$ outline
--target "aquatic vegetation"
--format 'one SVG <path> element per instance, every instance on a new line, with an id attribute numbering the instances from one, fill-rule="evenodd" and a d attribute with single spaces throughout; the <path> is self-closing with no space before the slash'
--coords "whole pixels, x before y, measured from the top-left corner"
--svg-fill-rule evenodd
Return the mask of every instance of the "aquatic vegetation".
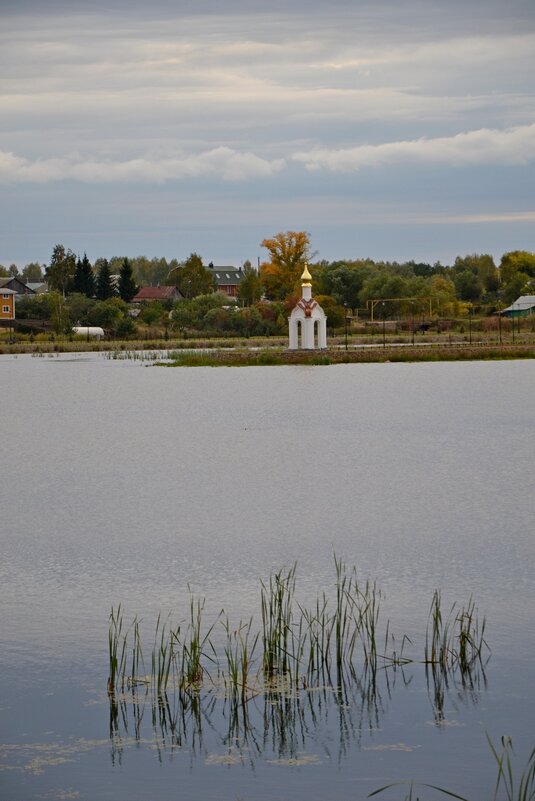
<path id="1" fill-rule="evenodd" d="M 296 565 L 271 575 L 267 582 L 260 582 L 260 628 L 256 631 L 253 617 L 233 627 L 223 609 L 212 625 L 206 626 L 203 619 L 204 600 L 190 595 L 188 618 L 173 626 L 169 616 L 157 618 L 152 649 L 150 675 L 146 675 L 140 631 L 140 621 L 137 617 L 125 628 L 121 605 L 111 610 L 108 637 L 109 663 L 108 690 L 111 694 L 139 685 L 149 685 L 157 697 L 170 688 L 180 694 L 196 694 L 203 688 L 223 693 L 230 701 L 244 703 L 259 694 L 291 695 L 299 690 L 328 686 L 342 692 L 348 683 L 363 684 L 372 694 L 378 670 L 398 669 L 413 662 L 423 662 L 436 719 L 443 718 L 444 694 L 450 684 L 460 684 L 465 691 L 476 690 L 484 676 L 483 656 L 489 652 L 484 636 L 485 618 L 480 622 L 473 598 L 464 606 L 452 605 L 447 615 L 443 615 L 440 591 L 433 594 L 426 634 L 423 660 L 405 655 L 404 650 L 413 643 L 405 634 L 398 649 L 388 619 L 383 623 L 381 612 L 382 593 L 374 580 L 361 581 L 355 567 L 349 568 L 335 555 L 335 601 L 333 607 L 325 593 L 318 597 L 314 606 L 307 608 L 296 600 Z"/>
<path id="2" fill-rule="evenodd" d="M 503 735 L 501 741 L 502 747 L 500 753 L 487 734 L 487 740 L 498 769 L 494 794 L 495 801 L 499 796 L 502 787 L 506 801 L 533 801 L 535 797 L 535 747 L 531 752 L 524 768 L 516 781 L 511 755 L 513 750 L 512 739 Z M 414 795 L 415 788 L 423 788 L 432 790 L 439 794 L 464 801 L 470 801 L 465 797 L 457 794 L 449 790 L 430 783 L 394 782 L 377 789 L 368 795 L 369 798 L 380 794 L 388 790 L 405 786 L 409 788 L 408 794 L 404 796 L 404 801 L 418 801 L 418 797 Z"/>
<path id="3" fill-rule="evenodd" d="M 444 619 L 442 611 L 441 595 L 439 591 L 435 590 L 431 606 L 426 634 L 425 653 L 425 664 L 430 665 L 437 665 L 445 671 L 458 663 L 461 673 L 468 672 L 475 662 L 482 659 L 482 655 L 488 646 L 484 637 L 486 622 L 484 617 L 480 625 L 473 599 L 469 599 L 467 605 L 459 608 L 455 602 L 450 609 L 448 616 Z"/>

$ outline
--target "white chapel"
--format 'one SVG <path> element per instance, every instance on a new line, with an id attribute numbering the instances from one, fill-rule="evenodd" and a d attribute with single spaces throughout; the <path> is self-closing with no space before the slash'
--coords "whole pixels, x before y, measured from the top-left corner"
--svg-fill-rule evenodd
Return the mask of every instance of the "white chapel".
<path id="1" fill-rule="evenodd" d="M 327 318 L 322 308 L 312 297 L 312 279 L 306 263 L 301 277 L 302 287 L 302 296 L 292 311 L 289 317 L 289 349 L 293 350 L 300 349 L 310 350 L 315 349 L 325 349 L 327 345 L 327 339 L 326 326 Z"/>

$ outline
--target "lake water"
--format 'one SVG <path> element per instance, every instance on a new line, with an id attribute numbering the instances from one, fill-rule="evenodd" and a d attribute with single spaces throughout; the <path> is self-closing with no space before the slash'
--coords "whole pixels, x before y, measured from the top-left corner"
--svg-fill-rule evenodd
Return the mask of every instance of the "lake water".
<path id="1" fill-rule="evenodd" d="M 496 774 L 486 736 L 512 735 L 520 770 L 534 743 L 535 596 L 533 510 L 535 463 L 535 362 L 346 365 L 323 367 L 201 368 L 168 369 L 86 355 L 0 357 L 2 436 L 0 601 L 1 605 L 0 796 L 7 801 L 76 798 L 89 801 L 166 801 L 173 799 L 265 801 L 273 799 L 355 801 L 392 780 L 416 780 L 440 785 L 476 801 L 492 796 Z M 142 617 L 148 652 L 158 612 L 180 621 L 187 614 L 190 591 L 205 598 L 205 619 L 212 622 L 223 607 L 234 622 L 259 613 L 260 581 L 297 561 L 297 595 L 304 604 L 313 603 L 319 592 L 334 597 L 333 552 L 383 590 L 382 611 L 396 637 L 410 636 L 404 651 L 418 660 L 402 669 L 382 671 L 375 688 L 353 682 L 342 699 L 327 686 L 297 696 L 256 696 L 238 719 L 220 693 L 204 692 L 188 709 L 153 705 L 150 692 L 110 705 L 106 690 L 108 670 L 108 619 L 111 607 L 122 603 L 126 618 Z M 421 661 L 428 613 L 434 589 L 441 589 L 445 609 L 474 597 L 480 616 L 486 616 L 491 659 L 464 684 L 452 675 L 447 686 L 428 685 Z M 406 787 L 384 794 L 385 798 L 403 798 Z"/>

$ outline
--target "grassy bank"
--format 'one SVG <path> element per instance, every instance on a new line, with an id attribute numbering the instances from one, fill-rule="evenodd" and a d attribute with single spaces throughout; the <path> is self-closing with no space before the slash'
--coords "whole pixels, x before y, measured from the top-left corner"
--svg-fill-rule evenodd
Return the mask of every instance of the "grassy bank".
<path id="1" fill-rule="evenodd" d="M 325 365 L 355 363 L 443 361 L 490 360 L 513 359 L 535 359 L 535 345 L 517 346 L 455 346 L 433 345 L 425 347 L 391 347 L 363 348 L 351 350 L 301 351 L 264 350 L 254 351 L 218 351 L 199 353 L 183 353 L 175 352 L 171 354 L 172 361 L 164 366 L 267 366 L 290 365 Z"/>
<path id="2" fill-rule="evenodd" d="M 323 365 L 346 363 L 525 359 L 535 358 L 535 343 L 532 338 L 517 343 L 479 342 L 458 341 L 453 343 L 441 337 L 429 336 L 414 345 L 397 337 L 387 339 L 384 347 L 375 340 L 365 336 L 357 341 L 355 337 L 346 350 L 343 339 L 332 340 L 330 348 L 324 351 L 287 351 L 287 338 L 252 338 L 248 339 L 208 338 L 169 340 L 162 339 L 140 340 L 113 340 L 89 341 L 81 339 L 66 338 L 7 341 L 0 341 L 0 354 L 40 354 L 98 352 L 110 354 L 112 358 L 132 358 L 133 353 L 153 352 L 155 360 L 164 352 L 170 352 L 172 357 L 171 366 L 257 366 L 294 364 Z"/>

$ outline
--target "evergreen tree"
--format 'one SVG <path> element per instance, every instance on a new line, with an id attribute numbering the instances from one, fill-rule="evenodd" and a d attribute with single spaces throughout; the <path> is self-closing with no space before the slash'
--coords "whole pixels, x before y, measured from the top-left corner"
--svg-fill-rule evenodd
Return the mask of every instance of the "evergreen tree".
<path id="1" fill-rule="evenodd" d="M 96 282 L 96 298 L 99 300 L 106 300 L 112 297 L 116 294 L 111 277 L 111 272 L 108 260 L 106 259 L 99 259 L 98 261 L 99 267 Z"/>
<path id="2" fill-rule="evenodd" d="M 129 303 L 135 295 L 137 291 L 137 286 L 133 276 L 133 270 L 128 258 L 125 258 L 120 269 L 118 291 L 122 300 Z"/>
<path id="3" fill-rule="evenodd" d="M 86 254 L 84 252 L 84 256 L 83 260 L 78 259 L 73 281 L 73 291 L 87 296 L 88 297 L 94 297 L 96 288 L 94 274 Z"/>

